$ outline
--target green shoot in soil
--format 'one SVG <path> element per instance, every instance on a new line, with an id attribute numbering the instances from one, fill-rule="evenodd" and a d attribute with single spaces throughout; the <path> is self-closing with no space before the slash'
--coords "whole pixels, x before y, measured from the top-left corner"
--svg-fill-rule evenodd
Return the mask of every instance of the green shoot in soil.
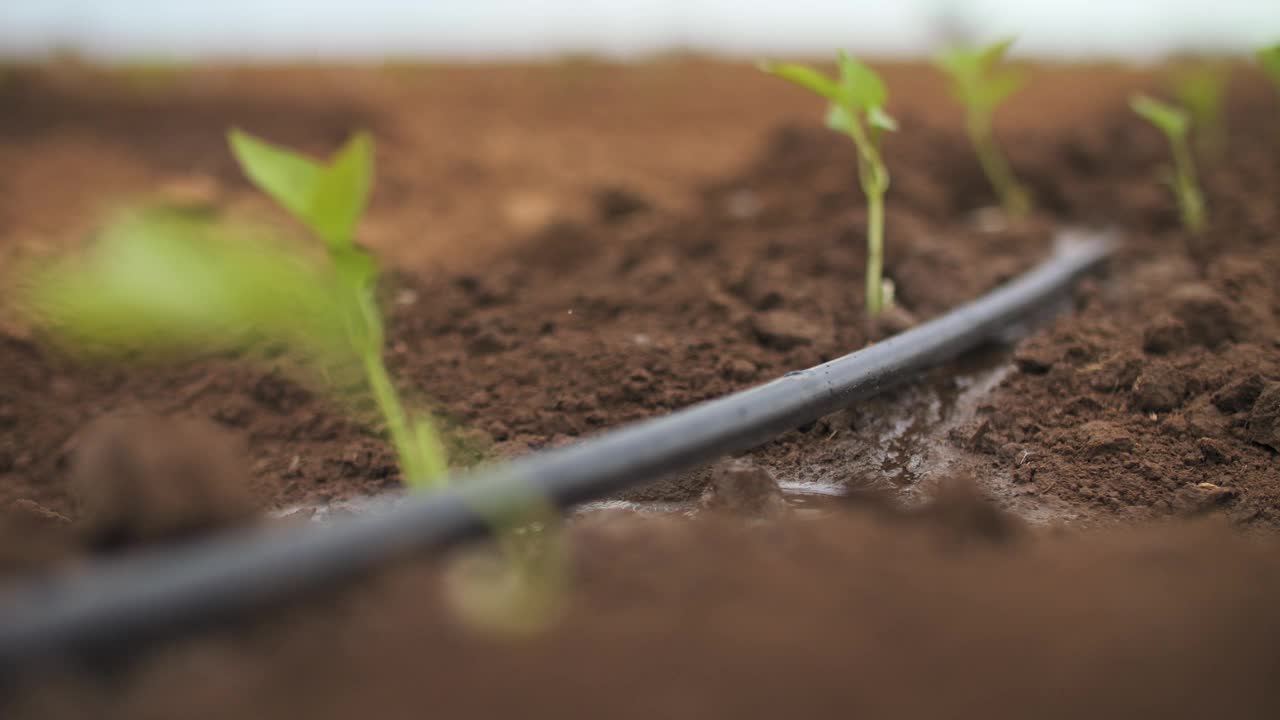
<path id="1" fill-rule="evenodd" d="M 885 110 L 888 95 L 886 86 L 878 74 L 864 64 L 850 57 L 842 51 L 838 56 L 839 79 L 832 79 L 810 67 L 794 64 L 761 64 L 761 69 L 805 88 L 827 99 L 831 103 L 826 120 L 827 127 L 849 136 L 857 148 L 860 184 L 868 200 L 868 256 L 866 274 L 866 306 L 869 314 L 875 315 L 893 303 L 891 284 L 883 278 L 884 214 L 884 196 L 889 187 L 890 177 L 880 152 L 880 140 L 883 132 L 897 130 L 897 123 Z"/>
<path id="2" fill-rule="evenodd" d="M 994 137 L 993 116 L 996 108 L 1024 86 L 1023 74 L 1001 65 L 1015 38 L 1008 38 L 980 48 L 958 48 L 947 51 L 938 57 L 934 63 L 950 78 L 951 92 L 966 108 L 966 128 L 984 172 L 996 191 L 1006 212 L 1014 216 L 1025 215 L 1031 208 L 1030 194 L 1016 179 L 1010 166 Z"/>
<path id="3" fill-rule="evenodd" d="M 1273 82 L 1276 86 L 1277 90 L 1280 90 L 1280 43 L 1262 49 L 1257 52 L 1257 58 L 1260 65 L 1265 73 Z"/>
<path id="4" fill-rule="evenodd" d="M 1169 141 L 1174 161 L 1173 174 L 1166 180 L 1175 192 L 1184 225 L 1195 234 L 1203 231 L 1206 222 L 1204 201 L 1198 182 L 1195 164 L 1187 139 L 1191 124 L 1188 114 L 1182 109 L 1151 97 L 1139 94 L 1130 99 L 1132 109 L 1166 135 Z"/>
<path id="5" fill-rule="evenodd" d="M 324 243 L 337 276 L 349 342 L 359 356 L 367 385 L 381 411 L 401 463 L 403 477 L 410 486 L 434 486 L 448 471 L 443 446 L 429 417 L 411 417 L 404 407 L 383 362 L 384 328 L 375 297 L 377 270 L 372 256 L 354 244 L 354 232 L 367 206 L 373 178 L 373 141 L 367 133 L 358 133 L 325 164 L 265 142 L 234 128 L 229 134 L 230 145 L 243 170 L 253 183 L 316 234 Z"/>
<path id="6" fill-rule="evenodd" d="M 1223 64 L 1202 62 L 1176 72 L 1172 81 L 1174 94 L 1178 101 L 1189 113 L 1197 148 L 1203 156 L 1219 155 L 1224 150 L 1226 137 L 1222 122 L 1222 110 L 1229 78 L 1228 70 Z"/>
<path id="7" fill-rule="evenodd" d="M 107 226 L 84 253 L 47 264 L 33 264 L 18 277 L 24 289 L 22 307 L 38 325 L 76 351 L 136 358 L 139 351 L 178 358 L 224 353 L 280 359 L 280 349 L 289 350 L 286 362 L 297 363 L 339 387 L 359 387 L 373 398 L 388 427 L 406 483 L 419 490 L 437 486 L 446 476 L 445 450 L 428 415 L 407 412 L 383 362 L 384 325 L 373 295 L 378 273 L 373 258 L 353 242 L 354 231 L 364 211 L 372 183 L 372 141 L 359 134 L 324 164 L 234 131 L 230 135 L 231 147 L 251 180 L 322 239 L 327 250 L 325 259 L 250 227 L 212 222 L 206 215 L 169 209 L 133 210 Z M 535 631 L 553 621 L 564 608 L 568 553 L 554 507 L 530 487 L 514 513 L 475 507 L 493 526 L 498 554 L 494 562 L 464 567 L 451 576 L 450 595 L 466 618 L 494 629 L 510 632 Z"/>
<path id="8" fill-rule="evenodd" d="M 384 324 L 374 296 L 377 271 L 373 258 L 353 243 L 354 230 L 365 208 L 372 181 L 372 143 L 368 135 L 357 135 L 325 165 L 233 131 L 230 144 L 250 178 L 324 240 L 329 262 L 316 262 L 302 249 L 277 243 L 250 228 L 218 225 L 207 218 L 171 210 L 133 211 L 110 225 L 84 255 L 34 270 L 26 280 L 34 319 L 76 348 L 117 353 L 255 352 L 269 345 L 288 347 L 291 359 L 334 381 L 366 388 L 385 420 L 407 484 L 426 487 L 436 484 L 447 472 L 444 448 L 428 416 L 411 417 L 404 407 L 382 359 Z"/>

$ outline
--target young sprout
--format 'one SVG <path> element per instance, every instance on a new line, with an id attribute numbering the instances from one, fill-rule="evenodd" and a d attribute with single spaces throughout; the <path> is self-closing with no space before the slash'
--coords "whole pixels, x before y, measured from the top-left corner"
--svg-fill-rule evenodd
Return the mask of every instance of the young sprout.
<path id="1" fill-rule="evenodd" d="M 827 99 L 831 103 L 826 120 L 827 126 L 850 137 L 857 148 L 860 184 L 868 200 L 868 255 L 866 273 L 866 303 L 868 314 L 875 315 L 892 304 L 892 285 L 883 277 L 884 213 L 884 196 L 891 180 L 879 150 L 882 132 L 897 130 L 897 123 L 885 110 L 888 94 L 884 82 L 872 69 L 841 51 L 838 56 L 839 78 L 834 80 L 807 66 L 792 64 L 762 64 L 761 69 L 799 85 Z"/>
<path id="2" fill-rule="evenodd" d="M 1198 63 L 1175 74 L 1172 82 L 1174 94 L 1178 101 L 1189 113 L 1197 148 L 1203 155 L 1219 155 L 1226 144 L 1222 123 L 1222 109 L 1229 77 L 1227 70 L 1224 65 L 1213 63 Z"/>
<path id="3" fill-rule="evenodd" d="M 1174 190 L 1184 225 L 1194 233 L 1201 233 L 1206 223 L 1204 200 L 1198 184 L 1194 160 L 1188 145 L 1187 138 L 1191 123 L 1188 114 L 1182 109 L 1148 96 L 1139 94 L 1133 97 L 1130 104 L 1133 110 L 1165 134 L 1169 141 L 1174 161 L 1173 173 L 1165 180 Z"/>
<path id="4" fill-rule="evenodd" d="M 406 483 L 412 486 L 434 485 L 448 470 L 443 446 L 429 416 L 411 417 L 406 411 L 383 363 L 384 329 L 375 296 L 377 269 L 372 256 L 354 243 L 355 230 L 367 206 L 373 178 L 373 141 L 367 133 L 358 133 L 325 164 L 232 129 L 228 136 L 232 151 L 249 179 L 324 241 L 330 261 L 338 276 L 349 342 L 359 356 L 367 385 L 381 412 L 400 460 Z"/>
<path id="5" fill-rule="evenodd" d="M 1262 49 L 1257 52 L 1258 61 L 1264 72 L 1273 82 L 1276 86 L 1277 90 L 1280 90 L 1280 43 Z"/>
<path id="6" fill-rule="evenodd" d="M 75 349 L 128 355 L 141 350 L 185 356 L 205 352 L 265 353 L 287 347 L 289 358 L 330 379 L 361 386 L 372 396 L 387 426 L 406 484 L 421 490 L 439 485 L 447 471 L 445 451 L 428 414 L 411 415 L 402 403 L 383 361 L 384 324 L 374 297 L 377 271 L 373 257 L 354 243 L 354 233 L 366 207 L 372 183 L 373 145 L 368 135 L 358 134 L 324 164 L 233 130 L 229 137 L 232 150 L 251 180 L 320 238 L 328 252 L 323 261 L 245 228 L 213 223 L 202 215 L 174 210 L 133 211 L 107 227 L 84 255 L 33 268 L 23 276 L 25 306 L 34 320 Z M 567 555 L 554 507 L 530 487 L 514 512 L 479 506 L 473 509 L 489 520 L 505 563 L 485 565 L 485 572 L 459 574 L 451 588 L 466 617 L 499 630 L 526 631 L 542 628 L 561 612 L 568 576 Z"/>
<path id="7" fill-rule="evenodd" d="M 1030 194 L 1016 179 L 1006 158 L 995 140 L 993 128 L 993 116 L 996 108 L 1024 86 L 1023 74 L 1001 65 L 1015 38 L 1008 38 L 980 48 L 958 48 L 947 51 L 936 59 L 936 65 L 949 77 L 951 92 L 964 105 L 966 112 L 966 129 L 984 172 L 997 193 L 1006 212 L 1014 216 L 1025 215 L 1031 208 Z"/>
<path id="8" fill-rule="evenodd" d="M 110 226 L 84 257 L 58 263 L 32 273 L 29 298 L 35 318 L 78 347 L 128 353 L 138 350 L 184 352 L 215 350 L 252 351 L 269 342 L 290 348 L 293 358 L 329 377 L 356 380 L 371 394 L 386 423 L 407 484 L 427 487 L 442 479 L 447 468 L 444 449 L 428 416 L 411 417 L 404 407 L 382 359 L 384 329 L 374 295 L 377 271 L 373 258 L 353 243 L 354 230 L 364 212 L 372 182 L 372 141 L 365 133 L 356 136 L 324 165 L 233 130 L 230 145 L 251 179 L 324 240 L 329 262 L 313 263 L 307 254 L 256 238 L 243 228 L 220 227 L 200 218 L 174 211 L 134 212 Z"/>

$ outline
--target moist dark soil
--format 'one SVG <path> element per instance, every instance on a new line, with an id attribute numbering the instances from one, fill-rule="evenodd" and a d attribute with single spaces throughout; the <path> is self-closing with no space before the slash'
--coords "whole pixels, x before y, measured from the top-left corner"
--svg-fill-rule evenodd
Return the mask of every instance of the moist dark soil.
<path id="1" fill-rule="evenodd" d="M 140 194 L 226 216 L 276 216 L 234 172 L 220 138 L 229 123 L 322 153 L 357 126 L 379 132 L 380 189 L 363 239 L 387 257 L 388 360 L 407 391 L 446 419 L 455 465 L 526 453 L 742 388 L 859 348 L 977 296 L 1047 257 L 1055 232 L 1070 225 L 1114 228 L 1121 248 L 1107 276 L 1085 284 L 1070 312 L 1011 349 L 993 348 L 931 373 L 926 380 L 792 432 L 736 460 L 735 472 L 768 473 L 786 488 L 817 482 L 852 502 L 760 521 L 597 513 L 572 523 L 573 581 L 561 623 L 531 636 L 494 636 L 466 625 L 441 601 L 441 556 L 402 564 L 353 587 L 223 629 L 177 640 L 112 667 L 33 672 L 3 697 L 4 717 L 315 717 L 451 715 L 768 716 L 860 712 L 884 716 L 1275 715 L 1280 567 L 1273 533 L 1280 521 L 1280 302 L 1273 271 L 1280 257 L 1280 144 L 1270 92 L 1252 75 L 1236 81 L 1227 154 L 1204 160 L 1212 227 L 1200 238 L 1180 230 L 1170 196 L 1153 178 L 1167 154 L 1160 137 L 1124 110 L 1123 93 L 1146 84 L 1127 70 L 1045 70 L 1073 100 L 1014 109 L 1002 137 L 1040 207 L 1029 220 L 1002 218 L 944 99 L 915 67 L 890 68 L 905 131 L 887 139 L 892 176 L 886 273 L 895 283 L 898 311 L 870 324 L 862 313 L 863 211 L 851 147 L 810 121 L 812 102 L 735 68 L 692 63 L 690 73 L 718 80 L 715 109 L 699 105 L 701 89 L 663 68 L 601 68 L 593 79 L 513 69 L 437 71 L 454 81 L 315 71 L 313 90 L 298 92 L 296 75 L 202 72 L 167 90 L 91 91 L 120 79 L 29 70 L 1 87 L 0 158 L 21 169 L 0 195 L 1 260 L 75 245 L 107 197 Z M 175 541 L 287 508 L 397 489 L 400 475 L 375 423 L 279 368 L 208 357 L 181 366 L 113 367 L 55 353 L 16 317 L 0 318 L 0 512 L 3 582 L 141 545 Z M 459 129 L 511 88 L 512 111 L 534 109 L 522 134 L 494 120 L 496 150 L 447 161 L 424 150 L 421 107 L 466 85 L 472 95 L 424 125 Z M 426 225 L 420 174 L 457 180 L 444 188 L 444 234 L 466 239 L 491 230 L 510 239 L 433 253 L 414 246 Z M 575 148 L 619 131 L 582 109 L 603 98 L 629 104 L 629 150 L 593 167 Z M 546 169 L 549 196 L 495 179 L 515 155 L 531 165 L 579 162 L 593 182 L 579 187 Z M 725 466 L 656 480 L 629 499 L 692 501 Z M 660 170 L 640 170 L 668 135 L 678 148 L 726 158 L 714 180 L 671 157 Z M 957 479 L 970 481 L 991 499 L 962 494 L 904 511 Z M 511 221 L 501 228 L 452 206 L 485 204 Z M 1086 532 L 1084 526 L 1162 521 L 1162 525 Z M 751 132 L 715 133 L 741 116 Z"/>

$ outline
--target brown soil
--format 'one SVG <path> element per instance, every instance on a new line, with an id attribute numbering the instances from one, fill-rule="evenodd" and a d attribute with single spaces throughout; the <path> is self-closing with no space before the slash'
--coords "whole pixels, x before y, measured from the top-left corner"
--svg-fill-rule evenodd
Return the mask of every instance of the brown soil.
<path id="1" fill-rule="evenodd" d="M 273 212 L 236 174 L 220 138 L 229 123 L 322 153 L 356 126 L 372 127 L 379 137 L 379 193 L 361 239 L 389 259 L 390 361 L 410 392 L 429 399 L 450 422 L 456 463 L 529 451 L 737 389 L 842 354 L 980 294 L 1045 256 L 1054 229 L 1069 222 L 1113 225 L 1124 235 L 1111 277 L 1082 291 L 1077 310 L 1006 355 L 996 350 L 934 373 L 928 382 L 839 413 L 751 452 L 751 460 L 785 483 L 818 480 L 849 491 L 889 487 L 912 499 L 952 476 L 970 476 L 1003 504 L 1032 519 L 1082 517 L 1087 524 L 1215 512 L 1219 522 L 1063 537 L 1028 528 L 968 496 L 919 512 L 839 510 L 825 517 L 754 522 L 601 516 L 574 524 L 574 579 L 567 618 L 536 637 L 491 637 L 464 627 L 440 603 L 438 559 L 405 565 L 353 589 L 255 620 L 253 625 L 176 641 L 115 670 L 31 676 L 12 694 L 4 717 L 334 717 L 520 713 L 596 716 L 958 715 L 1275 716 L 1280 573 L 1274 540 L 1243 540 L 1238 527 L 1269 531 L 1279 525 L 1280 297 L 1268 269 L 1278 260 L 1280 161 L 1272 101 L 1253 77 L 1237 81 L 1231 150 L 1205 172 L 1213 225 L 1203 239 L 1186 237 L 1153 171 L 1164 156 L 1159 137 L 1123 111 L 1123 94 L 1150 79 L 1125 70 L 1049 68 L 1004 118 L 1007 147 L 1041 202 L 1036 218 L 1009 226 L 985 211 L 989 192 L 930 73 L 912 65 L 889 70 L 905 132 L 892 137 L 888 272 L 905 313 L 869 326 L 861 315 L 862 215 L 851 148 L 813 124 L 814 101 L 752 71 L 702 62 L 645 66 L 338 71 L 198 72 L 167 88 L 130 88 L 81 68 L 21 72 L 0 88 L 0 159 L 15 171 L 0 179 L 0 259 L 74 244 L 109 198 L 146 193 L 236 216 Z M 182 367 L 96 367 L 46 351 L 21 324 L 0 317 L 0 521 L 7 572 L 144 542 L 165 541 L 267 510 L 394 489 L 399 473 L 375 428 L 273 369 L 208 358 Z M 694 499 L 708 483 L 705 469 L 636 491 L 634 498 Z M 990 382 L 995 392 L 966 392 L 955 372 Z M 137 411 L 185 421 L 118 420 Z M 903 433 L 893 412 L 910 405 Z"/>

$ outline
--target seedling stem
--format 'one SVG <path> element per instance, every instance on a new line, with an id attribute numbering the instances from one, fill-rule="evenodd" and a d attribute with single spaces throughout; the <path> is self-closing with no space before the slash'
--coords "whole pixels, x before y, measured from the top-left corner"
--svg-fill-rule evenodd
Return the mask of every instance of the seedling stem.
<path id="1" fill-rule="evenodd" d="M 893 297 L 885 290 L 888 283 L 883 277 L 883 255 L 885 227 L 884 197 L 889 187 L 890 177 L 879 150 L 880 137 L 883 132 L 897 130 L 897 123 L 884 109 L 888 95 L 883 81 L 873 70 L 841 51 L 838 55 L 839 78 L 834 80 L 807 66 L 790 64 L 761 64 L 761 69 L 801 86 L 827 99 L 831 103 L 826 120 L 827 126 L 849 137 L 855 145 L 858 157 L 859 182 L 868 201 L 866 284 L 866 309 L 869 315 L 876 315 L 887 307 Z"/>
<path id="2" fill-rule="evenodd" d="M 1031 209 L 1031 195 L 1017 180 L 994 135 L 993 115 L 996 109 L 1023 86 L 1023 75 L 1000 65 L 1015 39 L 1008 38 L 981 48 L 955 48 L 939 56 L 934 63 L 951 79 L 951 92 L 965 107 L 967 133 L 984 172 L 999 197 L 1006 212 L 1014 216 L 1026 215 Z"/>
<path id="3" fill-rule="evenodd" d="M 1165 180 L 1173 189 L 1178 203 L 1183 224 L 1192 232 L 1198 234 L 1204 230 L 1206 223 L 1205 203 L 1198 183 L 1195 160 L 1188 143 L 1188 138 L 1191 122 L 1186 110 L 1145 95 L 1136 95 L 1131 100 L 1131 107 L 1139 115 L 1150 122 L 1166 136 L 1169 142 L 1174 163 L 1173 174 Z"/>

